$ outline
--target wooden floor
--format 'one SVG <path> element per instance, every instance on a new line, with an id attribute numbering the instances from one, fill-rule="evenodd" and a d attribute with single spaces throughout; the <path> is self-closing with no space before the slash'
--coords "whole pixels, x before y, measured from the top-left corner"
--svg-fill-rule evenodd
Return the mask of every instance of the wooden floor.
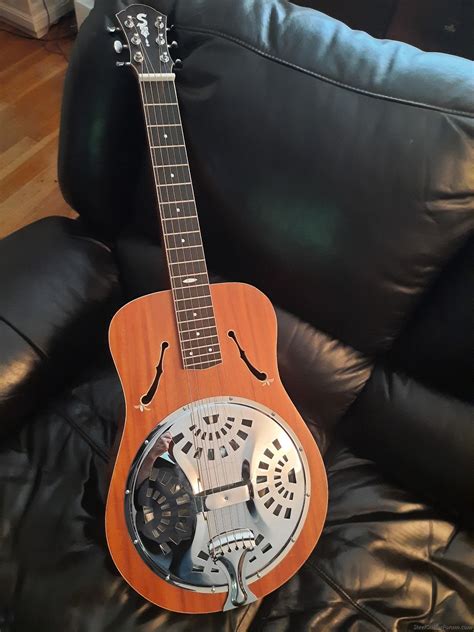
<path id="1" fill-rule="evenodd" d="M 64 33 L 64 23 L 51 28 L 47 37 L 53 39 L 57 34 L 62 40 L 48 42 L 26 39 L 4 31 L 0 33 L 0 238 L 42 217 L 50 215 L 63 215 L 72 217 L 76 215 L 63 199 L 57 181 L 57 159 L 60 107 L 67 61 L 73 42 L 70 26 L 65 37 Z"/>

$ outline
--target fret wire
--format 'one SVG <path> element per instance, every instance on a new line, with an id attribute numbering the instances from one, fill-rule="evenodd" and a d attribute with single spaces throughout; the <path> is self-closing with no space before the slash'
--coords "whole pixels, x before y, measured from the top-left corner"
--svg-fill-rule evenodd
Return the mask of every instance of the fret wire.
<path id="1" fill-rule="evenodd" d="M 187 200 L 177 200 L 170 202 L 159 202 L 160 205 L 165 204 L 180 204 L 193 202 L 194 204 L 195 200 L 193 199 Z M 157 186 L 158 188 L 158 185 Z"/>
<path id="2" fill-rule="evenodd" d="M 180 301 L 187 300 L 192 301 L 208 299 L 210 298 L 210 294 L 206 294 L 202 293 L 194 296 L 176 296 L 175 300 Z M 172 288 L 175 293 L 183 289 L 183 288 L 178 287 L 178 288 L 174 286 L 173 288 Z M 209 307 L 211 307 L 210 304 Z"/>
<path id="3" fill-rule="evenodd" d="M 210 342 L 206 344 L 190 346 L 189 348 L 185 348 L 185 351 L 193 351 L 197 349 L 209 348 L 218 347 L 217 343 L 212 343 Z M 184 344 L 189 343 L 193 343 L 195 339 L 190 339 L 192 340 L 185 340 L 181 342 Z M 217 351 L 208 351 L 211 354 L 219 352 Z M 205 337 L 208 338 L 217 338 L 217 335 L 210 337 Z M 193 355 L 194 357 L 194 352 Z"/>
<path id="4" fill-rule="evenodd" d="M 186 163 L 179 163 L 175 164 L 159 165 L 158 165 L 154 167 L 155 169 L 171 167 L 180 167 L 184 166 L 188 167 L 190 166 Z"/>
<path id="5" fill-rule="evenodd" d="M 170 269 L 170 274 L 169 276 L 173 279 L 177 280 L 178 285 L 177 289 L 188 289 L 192 290 L 193 288 L 202 287 L 209 285 L 209 281 L 207 273 L 205 266 L 201 266 L 200 270 L 196 269 L 192 269 L 188 272 L 183 274 L 173 274 Z M 179 279 L 196 278 L 196 276 L 201 276 L 201 279 L 196 279 L 196 282 L 186 283 L 184 288 L 180 284 L 184 282 Z M 171 265 L 185 265 L 189 262 L 171 262 Z"/>
<path id="6" fill-rule="evenodd" d="M 175 102 L 162 104 L 153 102 L 153 90 L 158 82 L 149 79 L 141 92 L 145 107 L 157 107 L 163 105 L 177 106 L 176 110 L 171 111 L 171 119 L 165 124 L 164 111 L 160 110 L 161 122 L 157 122 L 157 112 L 155 112 L 155 124 L 147 125 L 152 163 L 158 197 L 160 216 L 162 223 L 165 249 L 168 254 L 168 259 L 174 303 L 178 327 L 180 331 L 180 343 L 184 368 L 214 365 L 222 361 L 218 336 L 204 255 L 200 237 L 195 245 L 176 245 L 168 247 L 171 238 L 189 234 L 200 234 L 200 230 L 196 230 L 167 233 L 166 226 L 174 229 L 173 225 L 165 224 L 173 219 L 188 219 L 199 227 L 199 220 L 195 211 L 195 203 L 192 181 L 188 179 L 184 182 L 169 182 L 171 168 L 190 168 L 185 144 L 161 144 L 161 133 L 154 133 L 152 129 L 177 128 L 178 140 L 184 139 L 178 102 L 175 95 Z M 188 321 L 179 321 L 179 313 L 197 310 L 206 310 L 209 315 L 194 320 L 194 327 L 199 327 L 199 323 L 212 323 L 198 329 L 189 328 Z M 192 202 L 193 206 L 185 210 L 191 214 L 175 217 L 164 216 L 166 208 L 173 204 L 175 209 L 178 205 Z M 181 200 L 171 200 L 169 193 L 174 191 L 176 186 L 190 187 L 191 199 Z M 178 287 L 174 280 L 189 278 L 192 274 L 204 276 L 208 283 L 186 286 L 182 283 Z M 199 263 L 203 264 L 189 274 L 172 275 L 173 265 L 192 266 Z M 191 356 L 184 354 L 189 348 L 198 349 L 210 348 L 210 344 L 216 350 Z M 198 295 L 178 299 L 176 295 L 178 291 L 190 290 L 191 295 L 199 288 Z M 200 337 L 199 341 L 206 340 L 207 344 L 196 345 L 199 339 L 192 334 L 204 329 L 210 334 Z M 192 259 L 186 261 L 186 256 L 193 256 L 191 248 L 201 248 L 202 258 L 197 252 Z M 184 251 L 176 254 L 177 261 L 173 261 L 172 250 Z M 179 303 L 189 301 L 183 310 L 179 308 Z M 163 84 L 158 84 L 157 89 L 160 96 L 160 88 L 164 89 Z M 164 180 L 163 185 L 157 181 L 157 176 Z M 183 176 L 178 170 L 177 177 L 186 177 L 183 171 Z M 167 164 L 171 157 L 175 158 L 171 164 Z M 209 288 L 206 293 L 201 292 L 204 287 Z M 153 103 L 145 102 L 150 96 Z M 171 154 L 182 150 L 183 154 Z M 174 81 L 170 89 L 175 90 Z M 173 135 L 171 141 L 176 140 Z M 201 361 L 196 364 L 196 359 Z M 185 226 L 181 223 L 177 226 Z"/>
<path id="7" fill-rule="evenodd" d="M 159 187 L 179 186 L 189 185 L 193 183 L 190 182 L 181 182 L 177 183 L 161 184 L 156 185 Z"/>
<path id="8" fill-rule="evenodd" d="M 195 355 L 191 356 L 187 355 L 185 359 L 186 364 L 194 363 L 198 364 L 209 363 L 216 363 L 217 360 L 218 362 L 218 358 L 210 358 L 206 360 L 201 360 L 198 355 L 194 356 Z M 215 352 L 220 354 L 220 349 L 219 352 Z M 184 367 L 187 368 L 189 367 Z"/>
<path id="9" fill-rule="evenodd" d="M 180 284 L 183 282 L 179 281 L 180 285 L 179 286 L 173 285 L 173 289 L 180 290 L 191 290 L 195 287 L 207 287 L 209 286 L 209 282 L 205 283 L 196 284 L 193 284 L 188 287 L 188 283 L 184 287 Z M 182 278 L 186 278 L 190 275 L 173 275 L 169 274 L 172 280 Z M 202 273 L 193 273 L 196 274 L 204 274 Z"/>
<path id="10" fill-rule="evenodd" d="M 194 349 L 202 348 L 206 347 L 215 346 L 215 343 L 207 342 L 203 342 L 210 339 L 218 339 L 217 333 L 216 329 L 216 333 L 203 336 L 197 336 L 184 340 L 184 342 L 192 344 Z M 199 342 L 203 344 L 194 344 Z M 183 333 L 190 333 L 188 332 L 180 332 Z"/>
<path id="11" fill-rule="evenodd" d="M 185 231 L 177 233 L 166 233 L 168 237 L 169 236 L 180 235 L 192 233 L 200 233 L 200 231 L 198 230 L 193 230 L 191 231 Z M 190 247 L 194 247 L 196 246 L 192 246 Z M 185 245 L 184 247 L 186 247 Z"/>
<path id="12" fill-rule="evenodd" d="M 210 316 L 208 317 L 204 317 L 186 320 L 177 321 L 179 325 L 187 323 L 196 323 L 200 321 L 210 320 L 214 321 L 215 320 L 214 316 Z M 209 327 L 214 327 L 217 325 L 211 325 Z M 187 310 L 177 310 L 180 311 L 189 311 Z M 202 329 L 207 328 L 207 327 L 202 327 Z M 190 330 L 185 330 L 188 331 Z"/>
<path id="13" fill-rule="evenodd" d="M 196 296 L 182 296 L 184 295 L 177 296 L 177 300 L 195 300 L 199 298 L 202 299 L 207 299 L 211 296 L 208 294 L 200 293 Z M 173 291 L 174 289 L 177 293 L 178 292 L 186 288 L 184 288 L 173 286 Z M 202 285 L 203 289 L 206 285 Z M 206 292 L 206 290 L 202 290 L 202 292 Z"/>
<path id="14" fill-rule="evenodd" d="M 186 369 L 199 369 L 210 368 L 219 364 L 222 362 L 222 358 L 218 358 L 211 360 L 200 361 L 196 363 L 192 363 L 188 362 L 189 358 L 185 358 L 184 367 Z M 206 363 L 210 366 L 205 367 Z"/>
<path id="15" fill-rule="evenodd" d="M 207 274 L 204 272 L 195 272 L 197 271 L 190 273 L 186 274 L 176 275 L 169 275 L 174 279 L 185 278 L 189 278 L 189 274 L 195 274 L 200 275 Z M 187 287 L 187 289 L 188 289 L 192 289 L 196 287 L 203 287 L 208 285 L 207 283 L 203 284 L 204 283 L 198 284 L 193 284 L 195 283 L 191 284 Z M 178 289 L 185 289 L 180 286 Z"/>
<path id="16" fill-rule="evenodd" d="M 202 305 L 200 306 L 190 307 L 183 309 L 179 309 L 176 311 L 181 312 L 188 312 L 192 310 L 194 311 L 197 309 L 209 309 L 212 307 L 209 305 Z"/>
<path id="17" fill-rule="evenodd" d="M 177 283 L 173 286 L 178 290 L 183 290 L 187 289 L 191 290 L 194 288 L 207 287 L 209 284 L 209 280 L 205 271 L 199 271 L 196 270 L 188 272 L 187 274 L 170 274 L 171 280 Z M 180 280 L 182 279 L 186 280 L 188 278 L 195 278 L 197 277 L 204 277 L 200 279 L 196 279 L 196 281 L 202 281 L 199 283 L 185 283 L 184 286 L 182 285 L 184 281 Z"/>
<path id="18" fill-rule="evenodd" d="M 200 341 L 205 340 L 209 338 L 217 338 L 217 328 L 213 324 L 209 326 L 196 329 L 182 329 L 181 332 L 183 334 L 189 334 L 190 337 L 186 339 L 186 342 L 190 342 L 197 343 Z M 201 336 L 201 331 L 206 330 L 204 329 L 211 330 Z M 199 335 L 195 334 L 199 333 Z"/>
<path id="19" fill-rule="evenodd" d="M 177 297 L 177 300 L 190 300 L 205 299 L 210 298 L 210 294 L 205 294 L 206 290 L 204 290 L 201 292 L 194 296 L 183 296 Z M 172 289 L 176 291 L 176 292 L 185 290 L 187 289 L 180 286 L 178 287 L 174 284 Z M 210 284 L 203 284 L 199 287 L 206 287 Z"/>
<path id="20" fill-rule="evenodd" d="M 200 327 L 199 327 L 195 329 L 189 329 L 183 330 L 183 333 L 189 333 L 195 331 L 201 331 L 205 329 L 216 329 L 216 325 L 208 325 L 210 326 Z M 194 322 L 196 321 L 191 321 Z M 182 322 L 184 322 L 183 320 Z M 181 324 L 180 322 L 179 324 Z"/>
<path id="21" fill-rule="evenodd" d="M 196 318 L 192 320 L 182 320 L 181 322 L 177 321 L 179 326 L 191 323 L 193 323 L 198 326 L 200 321 L 202 324 L 204 321 L 208 321 L 212 324 L 200 328 L 205 329 L 211 328 L 213 329 L 217 327 L 216 322 L 214 317 L 209 316 L 209 318 Z M 183 326 L 182 330 L 186 332 L 187 331 L 193 331 L 193 326 L 186 329 Z"/>
<path id="22" fill-rule="evenodd" d="M 180 215 L 177 217 L 163 217 L 163 221 L 166 222 L 174 222 L 175 220 L 192 219 L 197 219 L 197 215 Z"/>
<path id="23" fill-rule="evenodd" d="M 176 290 L 190 290 L 191 288 L 174 285 L 173 284 L 173 289 Z M 208 283 L 200 283 L 197 285 L 192 284 L 195 287 L 206 287 L 210 284 Z M 172 281 L 175 279 L 180 278 L 179 275 L 175 275 L 177 276 L 172 276 Z M 183 274 L 180 276 L 186 278 L 187 275 Z M 202 298 L 206 298 L 206 297 L 201 294 Z"/>
<path id="24" fill-rule="evenodd" d="M 209 296 L 198 296 L 194 297 L 180 298 L 174 300 L 176 301 L 187 301 L 200 300 L 206 298 L 211 298 L 210 293 Z M 207 306 L 203 306 L 206 307 L 211 307 L 211 305 Z"/>
<path id="25" fill-rule="evenodd" d="M 194 355 L 194 352 L 192 356 L 188 355 L 186 357 L 187 360 L 191 359 L 191 360 L 196 358 L 203 357 L 210 355 L 220 354 L 220 349 L 217 351 L 215 351 L 209 352 L 205 354 L 198 354 Z"/>
<path id="26" fill-rule="evenodd" d="M 150 148 L 153 149 L 158 149 L 162 150 L 172 148 L 178 148 L 176 147 L 184 148 L 185 146 L 180 144 L 178 145 L 158 145 L 154 146 L 150 145 Z"/>
<path id="27" fill-rule="evenodd" d="M 189 247 L 183 246 L 168 247 L 167 249 L 168 251 L 173 250 L 187 250 L 190 248 L 201 248 L 202 250 L 202 243 L 198 245 L 188 246 Z M 184 261 L 183 259 L 182 263 L 186 263 L 185 259 Z"/>

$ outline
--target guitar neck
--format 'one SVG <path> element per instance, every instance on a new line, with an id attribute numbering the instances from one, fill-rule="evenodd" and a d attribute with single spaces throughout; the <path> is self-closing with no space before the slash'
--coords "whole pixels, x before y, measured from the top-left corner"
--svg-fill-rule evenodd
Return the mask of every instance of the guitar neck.
<path id="1" fill-rule="evenodd" d="M 201 234 L 174 80 L 174 73 L 160 74 L 139 74 L 139 81 L 147 132 L 163 238 L 163 245 L 165 249 L 184 368 L 191 369 L 202 369 L 211 367 L 222 361 Z"/>

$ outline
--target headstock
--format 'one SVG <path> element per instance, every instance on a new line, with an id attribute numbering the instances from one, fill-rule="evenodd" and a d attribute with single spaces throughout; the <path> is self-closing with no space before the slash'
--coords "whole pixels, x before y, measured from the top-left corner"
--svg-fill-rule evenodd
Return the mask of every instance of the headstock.
<path id="1" fill-rule="evenodd" d="M 113 34 L 122 33 L 127 42 L 125 43 L 119 39 L 114 41 L 114 49 L 118 55 L 129 50 L 129 61 L 117 61 L 117 66 L 129 65 L 135 69 L 138 75 L 145 74 L 167 74 L 172 73 L 174 67 L 180 60 L 173 61 L 170 54 L 169 49 L 177 46 L 177 42 L 168 43 L 167 35 L 170 29 L 167 25 L 167 16 L 149 6 L 140 4 L 133 4 L 115 15 L 121 27 L 109 27 L 108 31 Z"/>

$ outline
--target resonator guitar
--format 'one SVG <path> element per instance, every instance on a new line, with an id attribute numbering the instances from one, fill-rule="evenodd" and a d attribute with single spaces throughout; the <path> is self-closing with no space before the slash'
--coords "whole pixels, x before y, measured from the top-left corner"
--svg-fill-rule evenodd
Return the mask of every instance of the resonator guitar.
<path id="1" fill-rule="evenodd" d="M 111 480 L 106 509 L 106 537 L 112 557 L 121 575 L 142 597 L 166 609 L 187 613 L 209 613 L 246 605 L 270 593 L 293 576 L 314 549 L 322 529 L 327 509 L 327 483 L 323 462 L 313 438 L 280 381 L 276 353 L 276 317 L 270 301 L 258 289 L 242 283 L 209 283 L 173 72 L 175 65 L 169 51 L 166 16 L 146 5 L 133 4 L 117 14 L 118 25 L 109 29 L 120 35 L 114 44 L 117 53 L 128 51 L 127 61 L 117 62 L 134 70 L 141 97 L 156 191 L 157 208 L 171 289 L 143 296 L 124 305 L 112 319 L 109 335 L 110 347 L 125 397 L 126 417 Z"/>

